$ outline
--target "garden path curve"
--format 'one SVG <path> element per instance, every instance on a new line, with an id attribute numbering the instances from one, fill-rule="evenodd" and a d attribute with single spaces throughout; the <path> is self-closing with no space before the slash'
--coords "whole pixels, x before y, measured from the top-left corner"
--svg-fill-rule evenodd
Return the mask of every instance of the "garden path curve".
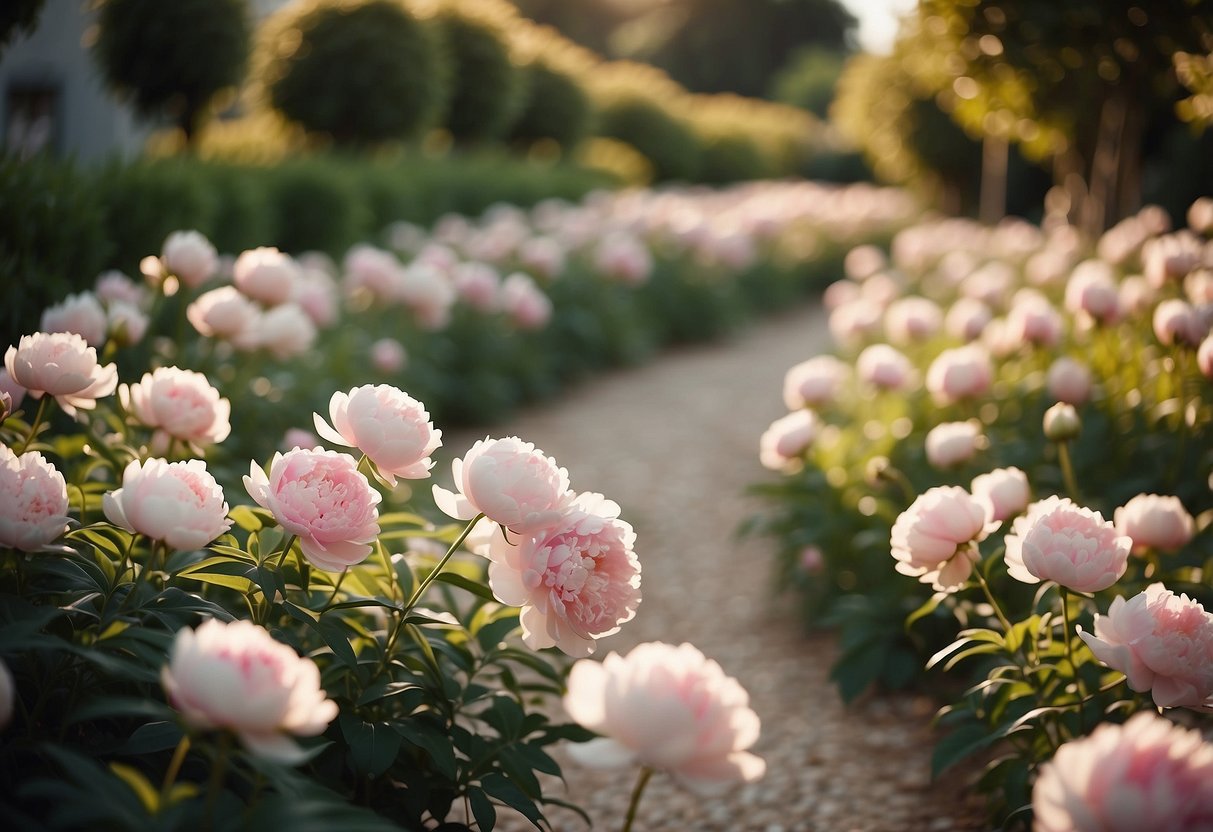
<path id="1" fill-rule="evenodd" d="M 786 410 L 780 398 L 785 369 L 830 347 L 824 311 L 811 305 L 750 326 L 724 343 L 669 351 L 646 366 L 609 373 L 489 430 L 453 432 L 445 438 L 437 481 L 450 480 L 448 460 L 485 436 L 517 435 L 534 443 L 568 469 L 575 489 L 601 492 L 621 505 L 623 518 L 636 528 L 644 597 L 636 618 L 600 644 L 598 656 L 646 641 L 691 642 L 747 687 L 763 731 L 754 751 L 768 760 L 766 778 L 706 799 L 690 795 L 660 773 L 650 781 L 634 828 L 639 832 L 922 832 L 981 829 L 980 814 L 963 802 L 957 780 L 929 782 L 932 702 L 917 696 L 870 697 L 844 707 L 827 676 L 836 648 L 829 635 L 805 635 L 791 597 L 776 598 L 772 592 L 770 540 L 735 537 L 738 524 L 761 505 L 743 493 L 746 485 L 772 476 L 758 464 L 758 436 Z M 551 793 L 587 808 L 598 831 L 620 828 L 636 772 L 594 773 L 558 755 L 569 783 L 568 792 L 554 780 Z M 584 830 L 584 823 L 571 813 L 554 807 L 548 814 L 557 832 Z M 502 818 L 498 829 L 531 829 L 530 824 Z"/>

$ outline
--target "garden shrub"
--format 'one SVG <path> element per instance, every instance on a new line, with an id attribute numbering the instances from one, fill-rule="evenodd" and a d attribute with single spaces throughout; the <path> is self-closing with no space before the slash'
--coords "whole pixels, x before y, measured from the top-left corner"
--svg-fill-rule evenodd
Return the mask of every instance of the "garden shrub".
<path id="1" fill-rule="evenodd" d="M 254 68 L 265 102 L 308 130 L 329 136 L 338 145 L 361 146 L 414 137 L 435 124 L 448 95 L 449 64 L 433 29 L 400 0 L 296 0 L 268 17 L 259 30 Z"/>
<path id="2" fill-rule="evenodd" d="M 566 155 L 590 134 L 594 114 L 593 105 L 582 78 L 598 62 L 593 54 L 571 42 L 549 27 L 522 24 L 512 30 L 515 47 L 519 53 L 525 76 L 525 100 L 507 135 L 509 142 L 526 147 L 538 142 L 552 142 Z"/>
<path id="3" fill-rule="evenodd" d="M 342 252 L 356 242 L 371 237 L 376 229 L 372 227 L 373 216 L 367 203 L 362 199 L 356 183 L 343 173 L 341 164 L 332 165 L 311 160 L 300 160 L 281 164 L 270 169 L 265 181 L 274 229 L 270 238 L 271 244 L 283 250 L 297 254 L 307 250 L 316 250 L 329 253 Z"/>

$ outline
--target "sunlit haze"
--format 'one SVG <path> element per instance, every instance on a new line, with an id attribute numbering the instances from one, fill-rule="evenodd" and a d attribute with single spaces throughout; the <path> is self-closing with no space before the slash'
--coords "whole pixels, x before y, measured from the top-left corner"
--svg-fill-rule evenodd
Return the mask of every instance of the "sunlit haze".
<path id="1" fill-rule="evenodd" d="M 880 53 L 889 53 L 897 30 L 899 17 L 916 7 L 916 0 L 841 0 L 842 4 L 858 19 L 858 44 L 866 51 Z"/>

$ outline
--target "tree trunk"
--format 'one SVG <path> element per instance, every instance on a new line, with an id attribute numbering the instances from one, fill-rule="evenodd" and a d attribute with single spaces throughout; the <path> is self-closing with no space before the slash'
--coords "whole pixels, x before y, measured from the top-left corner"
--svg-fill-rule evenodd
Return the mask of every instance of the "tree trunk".
<path id="1" fill-rule="evenodd" d="M 1125 131 L 1128 108 L 1125 98 L 1119 92 L 1114 92 L 1105 99 L 1100 109 L 1100 119 L 1089 179 L 1089 191 L 1082 218 L 1082 227 L 1093 239 L 1109 227 L 1117 202 L 1117 184 L 1120 167 L 1121 149 Z"/>
<path id="2" fill-rule="evenodd" d="M 979 203 L 979 218 L 982 223 L 992 225 L 1004 218 L 1006 211 L 1006 201 L 1009 148 L 1007 140 L 1003 138 L 987 135 L 982 140 L 982 168 Z"/>

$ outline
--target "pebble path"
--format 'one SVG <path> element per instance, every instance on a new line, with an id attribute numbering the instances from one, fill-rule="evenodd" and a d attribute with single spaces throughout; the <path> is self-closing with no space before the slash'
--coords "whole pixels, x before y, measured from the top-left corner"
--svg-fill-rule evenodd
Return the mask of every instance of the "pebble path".
<path id="1" fill-rule="evenodd" d="M 747 485 L 774 476 L 758 464 L 758 438 L 769 424 L 787 411 L 781 400 L 782 379 L 787 367 L 830 348 L 824 312 L 813 305 L 750 326 L 724 343 L 672 350 L 646 366 L 610 373 L 491 429 L 444 436 L 444 451 L 456 456 L 481 437 L 516 435 L 537 445 L 569 470 L 574 489 L 598 491 L 622 505 L 622 517 L 636 528 L 644 597 L 636 618 L 599 645 L 597 657 L 646 641 L 691 642 L 744 684 L 762 724 L 762 735 L 752 750 L 768 761 L 764 779 L 706 798 L 688 793 L 663 774 L 652 777 L 641 804 L 634 832 L 963 832 L 984 828 L 979 805 L 964 797 L 964 772 L 932 784 L 928 773 L 935 704 L 920 695 L 870 696 L 845 707 L 827 676 L 837 647 L 828 634 L 806 635 L 790 598 L 772 592 L 770 540 L 736 537 L 736 528 L 762 504 L 743 493 Z M 592 772 L 560 756 L 568 787 L 551 781 L 551 794 L 588 810 L 595 830 L 620 829 L 636 771 Z M 585 830 L 585 823 L 569 811 L 553 807 L 547 814 L 557 832 Z M 449 486 L 449 457 L 440 458 L 437 481 Z M 534 828 L 502 814 L 497 829 Z"/>

